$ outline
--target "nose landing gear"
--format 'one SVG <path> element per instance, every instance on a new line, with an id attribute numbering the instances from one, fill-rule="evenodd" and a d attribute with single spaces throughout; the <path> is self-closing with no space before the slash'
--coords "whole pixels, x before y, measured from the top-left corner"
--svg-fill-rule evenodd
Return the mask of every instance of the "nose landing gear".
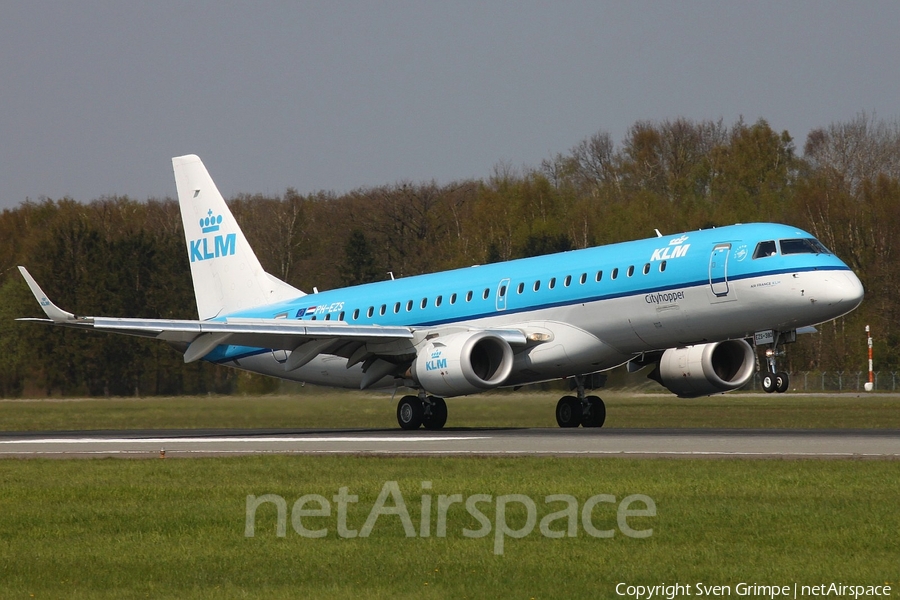
<path id="1" fill-rule="evenodd" d="M 783 333 L 775 332 L 772 347 L 765 351 L 766 371 L 761 373 L 761 383 L 763 390 L 767 393 L 784 393 L 790 388 L 790 381 L 788 373 L 777 370 L 776 361 L 776 356 L 783 355 L 783 351 L 779 352 L 778 347 L 779 342 L 785 343 L 782 339 Z"/>

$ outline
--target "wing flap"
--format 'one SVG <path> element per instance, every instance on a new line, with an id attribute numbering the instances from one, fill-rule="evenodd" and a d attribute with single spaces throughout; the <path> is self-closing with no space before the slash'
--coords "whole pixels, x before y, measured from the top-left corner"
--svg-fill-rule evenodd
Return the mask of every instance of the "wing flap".
<path id="1" fill-rule="evenodd" d="M 97 330 L 153 337 L 167 341 L 195 343 L 201 339 L 211 341 L 221 339 L 232 345 L 287 350 L 292 350 L 311 340 L 323 340 L 369 342 L 387 342 L 413 339 L 412 329 L 405 327 L 358 326 L 341 323 L 311 326 L 301 321 L 288 321 L 284 319 L 238 319 L 221 322 L 137 319 L 93 317 L 93 328 Z M 201 358 L 210 352 L 217 344 L 213 344 L 208 350 L 197 355 L 191 354 L 194 360 Z"/>

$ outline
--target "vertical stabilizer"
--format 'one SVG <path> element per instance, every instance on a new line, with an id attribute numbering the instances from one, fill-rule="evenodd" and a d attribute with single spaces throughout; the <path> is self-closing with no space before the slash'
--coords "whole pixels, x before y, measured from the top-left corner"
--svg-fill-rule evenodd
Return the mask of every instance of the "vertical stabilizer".
<path id="1" fill-rule="evenodd" d="M 205 320 L 237 311 L 303 296 L 304 293 L 265 272 L 201 160 L 195 154 L 172 158 L 172 160 L 199 318 Z"/>

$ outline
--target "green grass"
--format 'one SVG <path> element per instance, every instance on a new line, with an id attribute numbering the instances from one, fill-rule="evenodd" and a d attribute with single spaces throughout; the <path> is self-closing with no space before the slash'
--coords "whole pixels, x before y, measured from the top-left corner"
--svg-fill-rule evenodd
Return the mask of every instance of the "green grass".
<path id="1" fill-rule="evenodd" d="M 757 461 L 510 458 L 391 458 L 272 456 L 231 458 L 144 460 L 0 460 L 0 598 L 75 598 L 615 598 L 615 584 L 706 583 L 817 584 L 823 582 L 900 585 L 900 513 L 896 509 L 900 488 L 900 464 L 893 461 Z M 309 517 L 303 522 L 310 528 L 328 527 L 328 536 L 317 540 L 299 536 L 288 521 L 286 537 L 276 537 L 274 505 L 263 505 L 257 512 L 255 537 L 245 537 L 246 495 L 279 494 L 290 507 L 303 494 L 319 494 L 330 500 L 342 486 L 360 497 L 348 514 L 348 527 L 360 529 L 385 481 L 397 481 L 417 530 L 423 481 L 432 481 L 433 515 L 438 494 L 524 494 L 537 502 L 538 520 L 561 506 L 542 503 L 547 494 L 572 494 L 581 505 L 589 496 L 644 494 L 655 500 L 657 516 L 631 518 L 635 529 L 654 529 L 649 539 L 632 539 L 617 531 L 612 539 L 588 537 L 579 521 L 577 538 L 547 539 L 535 531 L 521 539 L 506 539 L 502 556 L 494 553 L 494 538 L 467 539 L 460 532 L 480 526 L 461 504 L 450 507 L 446 538 L 430 537 L 406 538 L 398 516 L 381 516 L 368 538 L 341 539 L 335 532 L 336 517 Z M 617 528 L 614 505 L 599 504 L 593 513 L 596 528 Z M 522 527 L 522 510 L 508 513 L 510 527 Z M 494 505 L 480 505 L 493 523 Z"/>
<path id="2" fill-rule="evenodd" d="M 192 428 L 396 428 L 396 400 L 392 401 L 389 394 L 377 394 L 306 387 L 297 395 L 108 399 L 0 401 L 0 431 Z M 668 395 L 625 394 L 620 392 L 604 393 L 608 411 L 606 427 L 619 428 L 646 427 L 801 428 L 900 428 L 900 395 L 792 395 L 735 394 L 687 400 Z M 555 427 L 554 411 L 560 392 L 547 391 L 542 393 L 498 393 L 448 400 L 449 416 L 447 427 Z"/>

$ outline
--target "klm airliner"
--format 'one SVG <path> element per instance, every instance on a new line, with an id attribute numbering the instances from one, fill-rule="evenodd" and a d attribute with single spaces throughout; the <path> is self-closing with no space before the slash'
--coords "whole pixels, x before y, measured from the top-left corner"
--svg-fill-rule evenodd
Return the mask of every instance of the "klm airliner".
<path id="1" fill-rule="evenodd" d="M 555 414 L 560 427 L 601 427 L 607 414 L 603 401 L 585 392 L 598 386 L 595 374 L 625 364 L 630 371 L 652 366 L 649 376 L 680 397 L 699 397 L 741 388 L 759 371 L 765 391 L 786 392 L 789 378 L 775 367 L 780 348 L 814 325 L 848 314 L 862 302 L 864 288 L 850 268 L 808 232 L 780 224 L 741 224 L 635 241 L 306 294 L 265 272 L 199 157 L 191 155 L 172 159 L 198 313 L 198 321 L 75 316 L 52 303 L 23 266 L 20 270 L 48 318 L 28 319 L 68 327 L 157 338 L 184 352 L 185 363 L 200 360 L 291 380 L 351 388 L 406 387 L 418 393 L 400 398 L 396 417 L 402 429 L 441 429 L 447 421 L 446 398 L 558 379 L 573 381 L 575 393 L 559 399 Z M 759 346 L 768 346 L 762 367 L 757 359 Z"/>

